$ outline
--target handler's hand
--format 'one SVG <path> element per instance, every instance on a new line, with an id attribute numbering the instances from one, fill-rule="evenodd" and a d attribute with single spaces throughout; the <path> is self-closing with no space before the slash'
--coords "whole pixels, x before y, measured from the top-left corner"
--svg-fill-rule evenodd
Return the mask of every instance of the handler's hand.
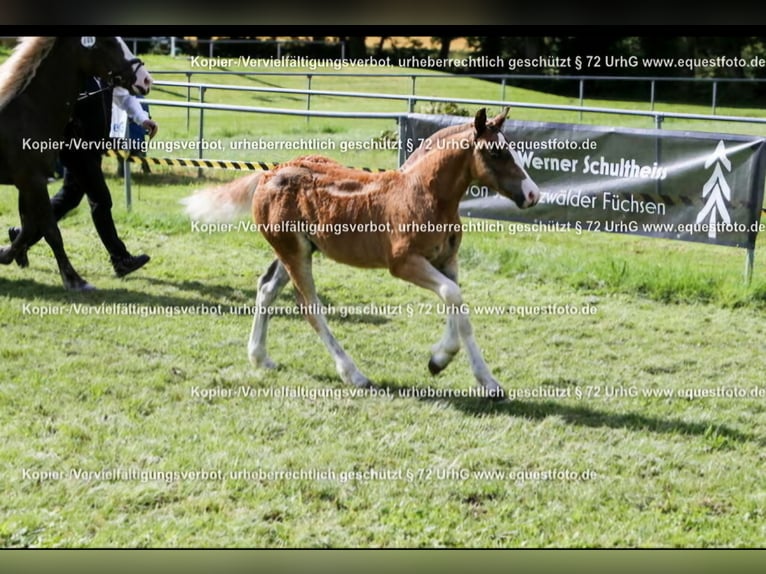
<path id="1" fill-rule="evenodd" d="M 150 139 L 154 137 L 158 130 L 158 124 L 151 119 L 146 119 L 141 125 L 146 131 L 150 138 Z"/>

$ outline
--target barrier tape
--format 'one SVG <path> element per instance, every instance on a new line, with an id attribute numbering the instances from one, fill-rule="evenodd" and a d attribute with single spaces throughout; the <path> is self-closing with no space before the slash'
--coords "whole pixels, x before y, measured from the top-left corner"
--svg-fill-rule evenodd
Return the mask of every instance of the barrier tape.
<path id="1" fill-rule="evenodd" d="M 200 167 L 224 169 L 260 171 L 268 171 L 278 166 L 279 162 L 254 162 L 230 160 L 201 159 L 164 158 L 150 157 L 128 156 L 127 162 L 145 165 L 162 165 L 180 167 Z M 118 152 L 114 150 L 108 150 L 106 155 L 126 160 L 126 152 Z M 689 205 L 702 201 L 695 198 L 680 196 L 679 201 Z M 673 199 L 666 195 L 659 193 L 659 197 L 664 203 L 674 205 Z M 382 172 L 387 170 L 380 168 L 361 167 L 357 168 L 367 172 Z M 650 194 L 640 193 L 640 197 L 645 200 L 656 201 L 657 197 Z M 761 212 L 766 214 L 766 208 L 762 208 Z"/>
<path id="2" fill-rule="evenodd" d="M 277 162 L 254 162 L 230 160 L 204 159 L 163 158 L 151 157 L 126 156 L 126 152 L 118 152 L 114 150 L 108 150 L 106 155 L 118 158 L 133 163 L 145 165 L 162 165 L 180 167 L 198 167 L 239 170 L 266 171 L 273 169 L 280 164 Z M 361 167 L 356 169 L 360 169 L 367 172 L 382 172 L 387 170 L 380 168 Z"/>

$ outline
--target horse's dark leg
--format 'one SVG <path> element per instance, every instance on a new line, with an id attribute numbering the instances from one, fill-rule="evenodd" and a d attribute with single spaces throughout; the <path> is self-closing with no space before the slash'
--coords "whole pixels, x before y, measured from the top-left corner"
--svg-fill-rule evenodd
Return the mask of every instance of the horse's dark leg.
<path id="1" fill-rule="evenodd" d="M 436 375 L 446 368 L 460 349 L 460 336 L 458 328 L 458 319 L 457 314 L 459 310 L 450 306 L 447 311 L 446 328 L 442 338 L 431 348 L 431 357 L 428 364 L 428 368 L 432 375 Z M 444 265 L 440 270 L 447 278 L 457 284 L 458 282 L 458 267 L 457 258 L 454 258 Z"/>
<path id="2" fill-rule="evenodd" d="M 266 342 L 269 317 L 269 308 L 290 279 L 286 270 L 279 260 L 275 259 L 264 274 L 260 278 L 258 282 L 258 290 L 252 330 L 248 345 L 248 353 L 251 363 L 255 366 L 269 368 L 275 368 L 276 364 L 269 358 L 266 349 Z"/>
<path id="3" fill-rule="evenodd" d="M 419 255 L 408 255 L 397 261 L 390 267 L 390 272 L 395 276 L 436 293 L 450 309 L 450 317 L 454 317 L 455 326 L 469 359 L 472 371 L 477 381 L 484 389 L 490 398 L 497 399 L 505 399 L 505 394 L 502 388 L 492 375 L 475 340 L 467 309 L 464 305 L 460 288 L 457 283 L 438 270 L 426 259 Z"/>
<path id="4" fill-rule="evenodd" d="M 38 240 L 42 237 L 37 221 L 33 218 L 30 218 L 30 203 L 26 195 L 19 190 L 18 201 L 18 206 L 21 223 L 21 227 L 13 239 L 11 245 L 7 248 L 0 249 L 0 263 L 5 264 L 9 264 L 15 259 L 20 262 L 19 265 L 25 267 L 29 264 L 26 258 L 26 252 L 29 247 L 34 241 L 33 236 Z M 26 266 L 21 264 L 26 262 Z"/>
<path id="5" fill-rule="evenodd" d="M 27 249 L 31 245 L 42 235 L 53 251 L 65 288 L 72 290 L 92 290 L 92 286 L 82 279 L 72 266 L 65 251 L 61 235 L 54 217 L 45 181 L 37 178 L 31 182 L 23 182 L 19 187 L 19 206 L 22 225 L 21 231 L 5 255 L 9 261 L 2 260 L 3 263 L 9 263 L 20 252 Z"/>
<path id="6" fill-rule="evenodd" d="M 71 171 L 67 170 L 64 185 L 60 191 L 50 199 L 54 220 L 57 222 L 69 212 L 78 206 L 84 194 L 79 186 L 72 176 Z M 16 255 L 15 260 L 20 267 L 27 267 L 29 264 L 27 251 L 40 240 L 43 239 L 43 231 L 41 227 L 28 243 Z M 22 204 L 27 195 L 19 193 L 19 212 L 22 218 L 22 226 L 35 227 L 34 221 L 24 222 L 24 217 L 27 212 Z"/>

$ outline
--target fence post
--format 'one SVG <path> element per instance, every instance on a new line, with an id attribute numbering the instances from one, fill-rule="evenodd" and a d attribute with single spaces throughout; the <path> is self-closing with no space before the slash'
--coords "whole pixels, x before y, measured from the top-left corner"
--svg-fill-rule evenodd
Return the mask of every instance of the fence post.
<path id="1" fill-rule="evenodd" d="M 501 81 L 501 100 L 504 101 L 506 100 L 506 77 L 503 77 Z"/>
<path id="2" fill-rule="evenodd" d="M 311 96 L 310 92 L 312 83 L 312 74 L 307 74 L 307 87 L 306 110 L 310 112 L 311 106 Z M 307 114 L 306 119 L 307 126 L 310 122 L 310 115 Z"/>
<path id="3" fill-rule="evenodd" d="M 198 153 L 198 159 L 203 159 L 203 147 L 204 125 L 204 109 L 200 107 L 198 142 L 199 146 Z M 204 96 L 205 88 L 201 85 L 199 88 L 199 100 L 201 104 L 204 103 Z M 197 177 L 200 178 L 202 177 L 202 167 L 198 167 L 198 172 Z"/>
<path id="4" fill-rule="evenodd" d="M 405 144 L 406 136 L 406 122 L 404 116 L 399 116 L 397 119 L 399 137 L 399 141 L 398 166 L 399 168 L 406 160 L 406 148 Z"/>
<path id="5" fill-rule="evenodd" d="M 191 98 L 190 92 L 191 90 L 191 85 L 190 87 L 192 72 L 188 71 L 185 73 L 187 77 L 187 103 L 189 103 Z M 187 106 L 186 111 L 186 129 L 188 134 L 190 127 L 190 112 L 191 108 Z"/>
<path id="6" fill-rule="evenodd" d="M 584 79 L 580 77 L 579 84 L 579 102 L 580 108 L 584 107 L 583 106 L 584 102 Z M 579 110 L 579 118 L 582 122 L 583 116 L 583 114 L 582 109 Z"/>
<path id="7" fill-rule="evenodd" d="M 651 111 L 655 111 L 655 86 L 656 82 L 653 78 L 651 81 L 650 92 L 650 97 Z"/>
<path id="8" fill-rule="evenodd" d="M 175 36 L 171 36 L 170 41 L 170 56 L 174 58 L 175 58 L 176 54 L 176 38 Z"/>
<path id="9" fill-rule="evenodd" d="M 748 248 L 746 252 L 745 269 L 744 277 L 746 286 L 747 285 L 748 287 L 751 283 L 753 271 L 754 263 L 754 258 L 755 252 L 754 248 Z"/>
<path id="10" fill-rule="evenodd" d="M 131 173 L 129 159 L 129 153 L 126 153 L 124 157 L 119 157 L 118 155 L 118 160 L 123 161 L 124 186 L 126 198 L 126 206 L 128 211 L 131 211 L 132 207 Z"/>
<path id="11" fill-rule="evenodd" d="M 717 100 L 717 81 L 713 81 L 712 86 L 712 114 L 714 115 L 716 114 Z"/>

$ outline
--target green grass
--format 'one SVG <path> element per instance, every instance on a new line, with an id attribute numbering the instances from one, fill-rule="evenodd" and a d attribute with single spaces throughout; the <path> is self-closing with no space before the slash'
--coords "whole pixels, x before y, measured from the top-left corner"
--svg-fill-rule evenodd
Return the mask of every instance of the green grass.
<path id="1" fill-rule="evenodd" d="M 255 282 L 272 258 L 264 239 L 250 233 L 194 234 L 177 201 L 208 181 L 195 179 L 194 172 L 159 167 L 152 176 L 134 175 L 134 209 L 125 211 L 120 181 L 110 176 L 118 228 L 131 251 L 151 253 L 149 266 L 124 280 L 115 279 L 84 206 L 60 223 L 67 250 L 77 270 L 100 290 L 85 294 L 64 292 L 50 249 L 41 244 L 30 252 L 31 268 L 3 267 L 0 274 L 0 442 L 0 546 L 19 547 L 762 547 L 766 501 L 762 487 L 766 418 L 764 404 L 766 272 L 758 256 L 751 286 L 742 284 L 742 250 L 629 236 L 587 233 L 466 233 L 461 252 L 461 287 L 472 310 L 475 335 L 496 378 L 519 399 L 501 405 L 459 395 L 475 385 L 463 351 L 438 379 L 427 374 L 428 350 L 444 328 L 433 295 L 377 271 L 357 270 L 317 257 L 314 271 L 323 302 L 338 308 L 391 305 L 389 312 L 329 316 L 330 327 L 360 367 L 387 394 L 349 397 L 316 335 L 301 317 L 276 317 L 270 326 L 270 354 L 282 367 L 271 373 L 252 369 L 245 355 L 251 317 L 236 310 L 254 302 Z M 310 121 L 256 115 L 251 122 L 210 115 L 209 131 L 230 139 L 256 133 L 277 139 L 314 133 L 341 138 L 368 138 L 383 128 L 371 122 Z M 129 478 L 78 480 L 77 473 L 105 471 L 157 473 L 221 472 L 223 480 Z M 432 85 L 433 93 L 473 97 L 499 88 L 463 78 Z M 187 138 L 182 113 L 154 108 L 164 138 Z M 0 224 L 17 223 L 16 195 L 7 187 L 0 195 Z M 390 155 L 337 155 L 349 164 L 396 162 Z M 534 307 L 567 306 L 595 311 L 588 314 L 535 314 Z M 327 472 L 327 478 L 259 476 L 259 472 Z M 580 474 L 570 480 L 526 474 L 545 472 Z M 151 58 L 150 69 L 184 63 Z M 429 391 L 451 393 L 439 398 L 404 396 Z M 277 304 L 291 307 L 293 295 L 286 290 Z M 227 179 L 236 174 L 206 171 L 207 178 Z M 515 313 L 480 312 L 492 305 Z M 127 315 L 96 313 L 125 307 Z M 372 79 L 365 89 L 383 89 Z M 738 391 L 745 397 L 714 396 Z"/>

